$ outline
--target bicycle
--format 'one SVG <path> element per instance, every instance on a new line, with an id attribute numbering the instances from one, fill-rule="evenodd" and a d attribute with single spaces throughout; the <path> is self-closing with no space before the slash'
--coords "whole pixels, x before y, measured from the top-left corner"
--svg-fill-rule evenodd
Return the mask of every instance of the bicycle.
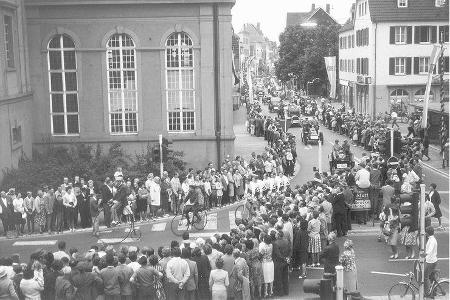
<path id="1" fill-rule="evenodd" d="M 207 223 L 208 219 L 207 211 L 202 206 L 197 212 L 198 216 L 197 218 L 191 210 L 189 213 L 189 222 L 192 225 L 188 226 L 188 221 L 184 213 L 184 206 L 181 210 L 181 214 L 178 214 L 173 217 L 171 221 L 171 230 L 173 234 L 177 236 L 181 236 L 185 232 L 194 231 L 192 230 L 199 231 L 203 231 Z"/>
<path id="2" fill-rule="evenodd" d="M 248 221 L 250 217 L 254 214 L 253 211 L 252 207 L 253 203 L 251 202 L 246 198 L 247 199 L 244 199 L 245 202 L 237 206 L 235 210 L 235 222 L 236 226 L 238 226 L 243 222 L 241 221 L 246 220 Z"/>
<path id="3" fill-rule="evenodd" d="M 142 237 L 142 233 L 140 229 L 135 226 L 135 220 L 134 215 L 130 207 L 131 206 L 126 206 L 123 211 L 123 215 L 127 218 L 127 222 L 124 224 L 130 224 L 127 226 L 116 225 L 101 231 L 99 231 L 97 237 L 100 243 L 115 244 L 119 244 L 124 242 L 135 241 L 139 241 Z"/>
<path id="4" fill-rule="evenodd" d="M 414 300 L 419 292 L 419 288 L 413 281 L 415 277 L 414 272 L 409 272 L 404 275 L 409 278 L 409 282 L 401 281 L 393 285 L 390 289 L 388 293 L 388 299 L 391 300 L 403 299 L 408 300 Z M 430 295 L 434 295 L 432 298 L 440 300 L 449 299 L 449 279 L 439 279 L 439 270 L 437 269 L 430 274 L 431 279 Z"/>

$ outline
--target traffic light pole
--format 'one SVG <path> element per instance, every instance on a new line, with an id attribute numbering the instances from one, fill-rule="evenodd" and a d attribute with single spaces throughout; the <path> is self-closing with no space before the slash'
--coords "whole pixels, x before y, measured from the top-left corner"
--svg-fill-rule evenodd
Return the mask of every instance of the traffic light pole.
<path id="1" fill-rule="evenodd" d="M 392 125 L 391 130 L 390 134 L 391 133 L 390 149 L 390 156 L 393 157 L 394 155 L 394 129 Z"/>
<path id="2" fill-rule="evenodd" d="M 162 134 L 159 134 L 159 141 L 160 157 L 160 177 L 162 180 L 163 174 L 163 157 L 162 140 Z"/>
<path id="3" fill-rule="evenodd" d="M 420 249 L 419 260 L 421 276 L 419 284 L 419 300 L 423 300 L 424 298 L 424 277 L 425 257 L 425 189 L 426 185 L 424 184 L 420 184 L 420 235 L 419 233 L 420 239 Z"/>

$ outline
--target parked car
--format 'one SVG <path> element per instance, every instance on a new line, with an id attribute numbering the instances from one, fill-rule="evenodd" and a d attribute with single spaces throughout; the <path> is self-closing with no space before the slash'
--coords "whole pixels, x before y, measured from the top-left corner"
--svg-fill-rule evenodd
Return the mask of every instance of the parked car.
<path id="1" fill-rule="evenodd" d="M 278 112 L 278 111 L 280 107 L 280 102 L 281 102 L 279 98 L 275 99 L 273 97 L 270 101 L 269 106 L 269 111 L 272 113 Z"/>

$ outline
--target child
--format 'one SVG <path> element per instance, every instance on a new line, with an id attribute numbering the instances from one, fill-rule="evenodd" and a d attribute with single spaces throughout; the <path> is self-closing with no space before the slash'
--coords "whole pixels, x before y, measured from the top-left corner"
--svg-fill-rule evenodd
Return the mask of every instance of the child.
<path id="1" fill-rule="evenodd" d="M 384 236 L 385 242 L 386 244 L 388 239 L 388 237 L 387 236 L 383 234 L 383 229 L 387 221 L 387 218 L 389 214 L 389 211 L 387 207 L 383 206 L 382 211 L 379 215 L 380 225 L 380 231 L 378 235 L 378 242 L 382 242 L 382 238 L 380 237 Z"/>

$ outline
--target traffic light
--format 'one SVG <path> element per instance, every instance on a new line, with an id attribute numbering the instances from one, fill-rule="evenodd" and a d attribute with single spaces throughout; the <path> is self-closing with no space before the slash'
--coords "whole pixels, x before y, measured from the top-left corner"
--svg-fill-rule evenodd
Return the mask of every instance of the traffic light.
<path id="1" fill-rule="evenodd" d="M 163 137 L 162 140 L 162 148 L 163 162 L 166 162 L 173 151 L 174 150 L 170 149 L 170 145 L 173 144 L 173 141 L 169 139 Z"/>
<path id="2" fill-rule="evenodd" d="M 410 231 L 414 231 L 418 230 L 418 206 L 420 195 L 416 190 L 415 192 L 407 194 L 401 194 L 399 198 L 400 210 L 400 222 L 402 226 L 410 226 Z"/>
<path id="3" fill-rule="evenodd" d="M 155 145 L 152 149 L 152 156 L 153 162 L 160 162 L 160 149 L 159 145 Z"/>

